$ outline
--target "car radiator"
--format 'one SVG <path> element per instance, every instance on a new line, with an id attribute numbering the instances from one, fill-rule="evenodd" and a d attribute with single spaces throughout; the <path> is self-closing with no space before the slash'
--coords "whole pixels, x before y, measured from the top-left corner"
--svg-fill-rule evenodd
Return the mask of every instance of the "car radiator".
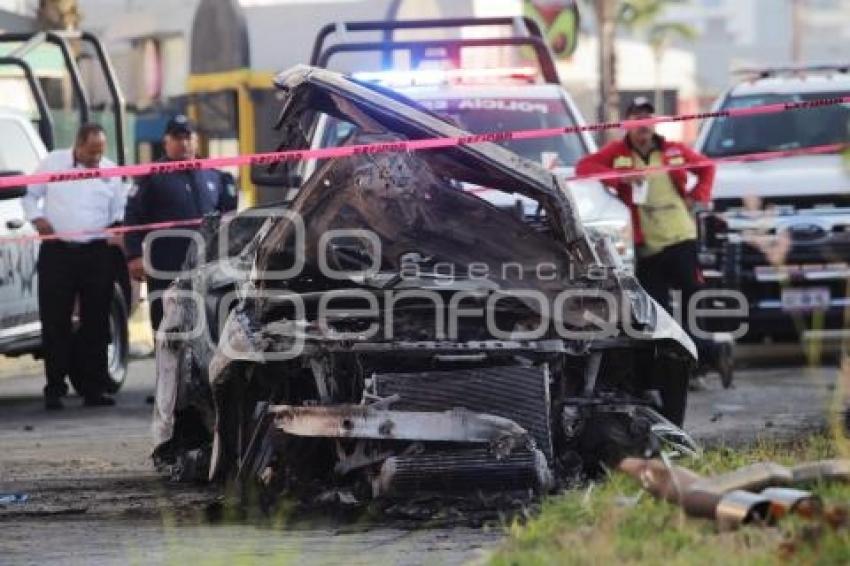
<path id="1" fill-rule="evenodd" d="M 470 449 L 390 457 L 384 463 L 374 486 L 375 496 L 386 495 L 419 494 L 424 492 L 445 493 L 461 493 L 531 489 L 546 491 L 551 480 L 549 472 L 538 450 L 516 451 L 502 458 L 498 458 L 486 449 Z"/>
<path id="2" fill-rule="evenodd" d="M 512 420 L 529 432 L 538 448 L 552 465 L 552 433 L 550 424 L 549 367 L 545 365 L 535 367 L 515 366 L 443 370 L 405 373 L 377 373 L 372 376 L 373 392 L 380 397 L 400 396 L 392 406 L 394 410 L 440 411 L 461 407 L 473 412 L 491 414 Z"/>

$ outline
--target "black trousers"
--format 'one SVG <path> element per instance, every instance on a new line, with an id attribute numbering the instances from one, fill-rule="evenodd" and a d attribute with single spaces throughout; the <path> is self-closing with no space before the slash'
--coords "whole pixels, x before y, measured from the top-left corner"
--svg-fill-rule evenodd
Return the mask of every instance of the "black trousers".
<path id="1" fill-rule="evenodd" d="M 83 244 L 77 244 L 58 241 L 47 241 L 41 245 L 38 262 L 38 295 L 46 378 L 45 395 L 55 396 L 67 394 L 66 377 L 71 376 L 78 391 L 84 396 L 96 396 L 104 393 L 108 377 L 107 347 L 109 340 L 109 315 L 114 277 L 109 247 L 104 240 Z M 78 297 L 80 325 L 75 336 L 72 325 L 73 307 Z"/>
<path id="2" fill-rule="evenodd" d="M 173 281 L 165 279 L 159 279 L 148 277 L 146 278 L 149 307 L 150 309 L 150 320 L 154 336 L 164 316 L 163 306 L 163 302 L 161 298 L 163 292 L 170 286 Z"/>
<path id="3" fill-rule="evenodd" d="M 689 326 L 689 310 L 691 299 L 703 286 L 699 274 L 698 249 L 696 240 L 688 240 L 678 244 L 672 245 L 653 255 L 646 257 L 639 257 L 637 264 L 637 276 L 640 283 L 652 298 L 673 315 L 670 303 L 670 294 L 673 289 L 681 291 L 680 309 L 682 314 L 682 327 L 692 338 L 697 348 L 701 363 L 713 363 L 718 348 L 715 342 L 694 336 Z"/>

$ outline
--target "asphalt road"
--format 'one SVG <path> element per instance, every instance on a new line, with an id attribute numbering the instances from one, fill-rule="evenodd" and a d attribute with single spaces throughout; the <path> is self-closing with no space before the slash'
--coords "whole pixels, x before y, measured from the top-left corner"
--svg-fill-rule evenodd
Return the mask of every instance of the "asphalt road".
<path id="1" fill-rule="evenodd" d="M 82 408 L 77 397 L 68 398 L 64 412 L 47 414 L 42 410 L 40 364 L 30 361 L 0 360 L 0 494 L 25 493 L 27 502 L 0 504 L 0 564 L 152 564 L 210 560 L 214 563 L 383 564 L 449 564 L 473 561 L 497 544 L 504 533 L 500 527 L 485 529 L 466 527 L 435 527 L 403 528 L 396 524 L 361 524 L 321 518 L 295 524 L 271 524 L 248 521 L 206 521 L 199 511 L 214 505 L 220 495 L 210 488 L 165 485 L 153 474 L 148 460 L 150 407 L 144 400 L 153 388 L 153 360 L 133 361 L 128 381 L 113 408 Z M 760 438 L 788 437 L 823 425 L 833 391 L 837 368 L 774 367 L 738 372 L 735 389 L 723 390 L 716 379 L 709 378 L 707 390 L 692 393 L 686 428 L 704 442 L 737 444 Z"/>

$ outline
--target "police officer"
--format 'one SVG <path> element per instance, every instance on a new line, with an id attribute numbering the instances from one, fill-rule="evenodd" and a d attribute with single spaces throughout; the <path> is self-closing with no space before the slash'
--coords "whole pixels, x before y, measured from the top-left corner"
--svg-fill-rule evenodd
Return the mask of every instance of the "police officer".
<path id="1" fill-rule="evenodd" d="M 235 209 L 237 204 L 235 182 L 230 174 L 214 170 L 193 170 L 151 175 L 139 178 L 128 198 L 125 216 L 125 222 L 128 226 L 195 219 L 216 211 L 225 212 Z M 163 317 L 162 301 L 156 295 L 168 287 L 174 278 L 163 274 L 145 274 L 142 245 L 148 231 L 133 231 L 126 234 L 125 241 L 130 276 L 137 281 L 147 280 L 147 288 L 150 299 L 150 317 L 152 327 L 155 333 Z M 196 159 L 197 141 L 193 124 L 183 115 L 176 115 L 167 123 L 164 136 L 165 162 Z M 186 237 L 160 237 L 152 241 L 151 249 L 146 250 L 152 268 L 159 272 L 177 273 L 181 271 L 192 241 Z"/>

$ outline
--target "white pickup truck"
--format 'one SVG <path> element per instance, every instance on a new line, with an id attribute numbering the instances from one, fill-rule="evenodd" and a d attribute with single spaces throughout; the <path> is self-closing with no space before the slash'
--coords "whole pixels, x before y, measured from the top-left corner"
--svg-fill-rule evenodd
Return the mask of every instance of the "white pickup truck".
<path id="1" fill-rule="evenodd" d="M 850 275 L 850 169 L 843 154 L 850 146 L 850 104 L 836 104 L 816 108 L 735 118 L 718 118 L 705 123 L 695 148 L 709 158 L 720 159 L 714 191 L 714 212 L 703 218 L 704 237 L 701 257 L 704 279 L 713 286 L 742 291 L 749 304 L 749 332 L 745 339 L 797 340 L 837 337 L 847 331 L 847 309 L 850 304 L 847 285 Z M 781 103 L 800 102 L 850 96 L 850 65 L 758 70 L 729 90 L 715 105 L 717 110 Z M 734 161 L 738 158 L 773 151 L 792 153 L 784 157 L 759 161 Z"/>
<path id="2" fill-rule="evenodd" d="M 115 134 L 111 140 L 118 162 L 125 163 L 124 127 L 126 118 L 122 94 L 105 49 L 97 37 L 86 31 L 48 31 L 39 33 L 0 33 L 0 65 L 5 70 L 4 88 L 9 95 L 0 106 L 0 175 L 6 176 L 31 173 L 56 142 L 56 121 L 68 116 L 54 116 L 44 92 L 41 82 L 67 80 L 74 98 L 78 124 L 93 121 L 96 115 L 77 60 L 86 59 L 96 63 L 109 93 L 108 111 L 113 117 L 111 125 Z M 27 187 L 0 188 L 0 354 L 11 356 L 32 354 L 38 357 L 41 353 L 41 328 L 38 309 L 38 281 L 36 265 L 39 247 L 34 228 L 26 221 L 21 202 Z M 115 277 L 110 315 L 110 341 L 108 345 L 109 393 L 115 393 L 126 379 L 129 347 L 127 319 L 131 286 L 122 250 L 114 246 L 112 257 Z M 62 53 L 66 77 L 38 77 L 32 63 L 42 49 L 57 50 Z M 78 390 L 77 361 L 73 360 L 70 378 L 72 386 Z"/>
<path id="3" fill-rule="evenodd" d="M 0 354 L 14 356 L 24 354 L 40 355 L 41 341 L 41 327 L 38 309 L 38 279 L 36 267 L 39 245 L 34 228 L 25 220 L 21 200 L 26 191 L 26 187 L 0 189 Z M 46 154 L 46 148 L 30 121 L 18 112 L 0 108 L 0 175 L 12 175 L 32 172 Z M 108 357 L 110 392 L 115 393 L 126 379 L 128 355 L 128 334 L 127 321 L 129 289 L 124 259 L 120 250 L 115 247 L 116 278 L 110 314 L 110 339 Z M 76 389 L 77 377 L 71 374 L 71 382 Z"/>
<path id="4" fill-rule="evenodd" d="M 25 221 L 20 199 L 25 192 L 25 187 L 0 190 L 0 237 L 4 240 L 0 247 L 0 349 L 5 352 L 27 344 L 37 342 L 40 326 L 38 320 L 36 261 L 38 250 L 38 240 L 25 238 L 36 234 L 33 227 Z M 10 175 L 34 170 L 47 151 L 28 120 L 14 111 L 0 111 L 0 175 Z M 12 242 L 9 238 L 23 237 L 20 241 Z"/>

